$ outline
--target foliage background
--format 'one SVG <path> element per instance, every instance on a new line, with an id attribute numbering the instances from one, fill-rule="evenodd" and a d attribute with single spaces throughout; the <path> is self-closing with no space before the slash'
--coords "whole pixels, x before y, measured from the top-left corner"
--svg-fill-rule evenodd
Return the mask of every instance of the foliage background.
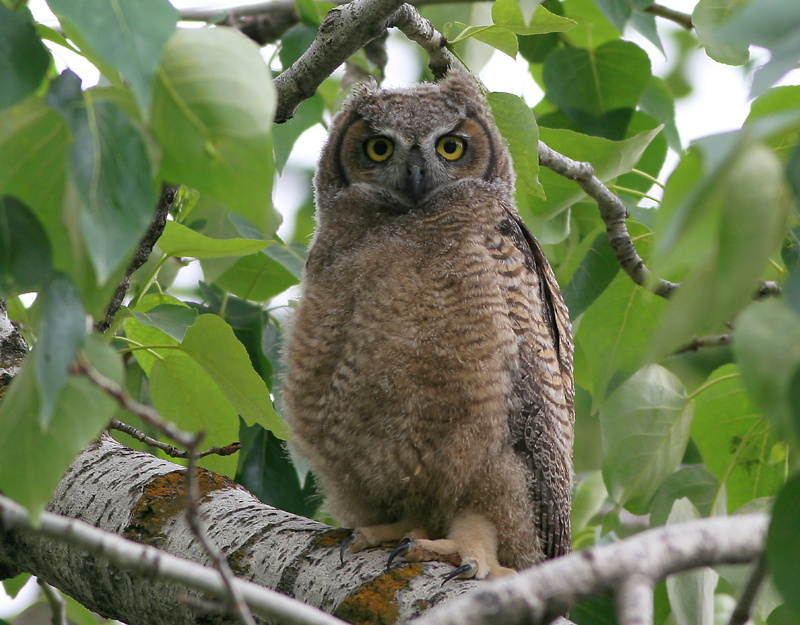
<path id="1" fill-rule="evenodd" d="M 772 85 L 800 59 L 800 10 L 794 0 L 700 0 L 693 9 L 694 31 L 667 30 L 642 0 L 528 0 L 431 5 L 421 10 L 451 41 L 466 64 L 478 73 L 498 50 L 527 69 L 545 96 L 529 110 L 514 79 L 487 97 L 516 160 L 519 210 L 544 246 L 565 293 L 575 325 L 577 402 L 573 537 L 576 549 L 621 539 L 644 528 L 701 516 L 776 507 L 768 547 L 774 583 L 763 590 L 753 622 L 774 625 L 796 621 L 800 518 L 800 480 L 794 470 L 800 419 L 800 295 L 797 200 L 800 185 L 800 87 Z M 311 477 L 285 454 L 279 398 L 280 348 L 287 289 L 298 284 L 313 222 L 309 194 L 277 238 L 283 205 L 272 201 L 273 179 L 284 172 L 294 144 L 306 129 L 326 123 L 351 79 L 383 71 L 372 56 L 360 51 L 283 125 L 272 125 L 275 101 L 268 68 L 254 43 L 229 28 L 175 29 L 177 14 L 164 0 L 141 0 L 115 15 L 106 2 L 49 1 L 69 39 L 32 19 L 22 2 L 0 4 L 0 50 L 4 89 L 0 100 L 0 294 L 31 344 L 36 347 L 0 406 L 0 490 L 38 512 L 71 458 L 114 417 L 149 431 L 86 380 L 69 374 L 68 365 L 81 350 L 95 367 L 184 429 L 205 431 L 207 444 L 243 443 L 238 457 L 207 457 L 205 466 L 238 479 L 266 502 L 300 514 L 321 516 Z M 744 65 L 753 82 L 751 111 L 742 127 L 681 144 L 674 104 L 695 89 L 687 62 L 698 45 L 718 63 Z M 640 253 L 655 274 L 683 284 L 668 302 L 620 272 L 595 204 L 573 183 L 537 166 L 536 139 L 574 159 L 588 161 L 631 211 L 628 227 Z M 657 623 L 713 622 L 728 615 L 747 575 L 728 569 L 687 573 L 670 579 L 657 591 Z M 155 253 L 134 276 L 129 300 L 103 335 L 86 331 L 86 314 L 99 319 L 150 221 L 162 182 L 183 184 Z M 329 5 L 297 0 L 298 21 L 266 55 L 273 71 L 287 67 L 306 49 Z M 59 74 L 42 40 L 81 52 L 105 78 L 88 90 L 69 72 Z M 620 37 L 623 30 L 660 47 L 664 36 L 674 40 L 674 65 L 664 76 L 655 76 L 643 47 Z M 600 598 L 583 604 L 571 616 L 579 624 L 614 622 L 609 601 Z M 410 47 L 413 78 L 430 79 L 423 53 Z M 783 295 L 753 300 L 761 279 L 780 284 Z M 763 68 L 748 63 L 751 42 L 772 52 Z M 173 283 L 187 264 L 202 267 L 202 281 Z M 288 176 L 310 186 L 311 169 L 293 166 Z M 39 293 L 32 307 L 23 305 L 20 294 Z M 3 582 L 12 595 L 26 580 Z M 710 347 L 683 349 L 708 336 Z M 79 606 L 72 605 L 72 618 L 86 619 Z"/>

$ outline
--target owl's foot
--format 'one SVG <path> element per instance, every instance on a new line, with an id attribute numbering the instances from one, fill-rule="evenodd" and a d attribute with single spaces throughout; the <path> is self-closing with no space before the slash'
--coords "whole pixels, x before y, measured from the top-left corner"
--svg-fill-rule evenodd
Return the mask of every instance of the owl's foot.
<path id="1" fill-rule="evenodd" d="M 425 538 L 426 533 L 417 523 L 406 520 L 402 520 L 391 524 L 368 526 L 354 529 L 352 534 L 342 544 L 340 550 L 340 559 L 343 564 L 347 550 L 355 553 L 370 547 L 395 544 L 402 536 Z"/>
<path id="2" fill-rule="evenodd" d="M 387 566 L 390 566 L 395 557 L 403 555 L 407 561 L 417 562 L 428 561 L 440 561 L 449 562 L 458 568 L 445 576 L 443 583 L 455 577 L 481 579 L 508 575 L 516 571 L 500 565 L 497 559 L 497 540 L 494 526 L 483 515 L 472 513 L 463 513 L 454 519 L 447 538 L 434 540 L 405 537 L 391 555 Z"/>

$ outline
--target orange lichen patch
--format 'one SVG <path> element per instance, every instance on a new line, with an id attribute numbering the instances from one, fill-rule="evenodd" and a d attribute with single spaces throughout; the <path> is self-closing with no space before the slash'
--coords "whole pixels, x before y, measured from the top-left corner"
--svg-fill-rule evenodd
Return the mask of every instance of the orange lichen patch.
<path id="1" fill-rule="evenodd" d="M 397 622 L 400 616 L 396 593 L 409 587 L 410 580 L 422 573 L 422 565 L 418 563 L 413 563 L 405 566 L 392 569 L 379 577 L 366 583 L 361 586 L 341 603 L 335 612 L 335 616 L 355 625 L 391 625 Z"/>
<path id="2" fill-rule="evenodd" d="M 185 493 L 186 489 L 186 470 L 178 470 L 156 477 L 145 486 L 142 494 L 132 509 L 131 521 L 124 531 L 124 536 L 135 541 L 160 547 L 164 539 L 163 529 L 165 525 L 184 510 L 186 505 Z M 201 498 L 213 491 L 236 486 L 231 480 L 201 468 L 198 474 L 198 480 Z"/>
<path id="3" fill-rule="evenodd" d="M 324 532 L 317 536 L 312 542 L 312 547 L 336 547 L 341 545 L 351 534 L 352 530 L 345 528 L 336 528 Z"/>

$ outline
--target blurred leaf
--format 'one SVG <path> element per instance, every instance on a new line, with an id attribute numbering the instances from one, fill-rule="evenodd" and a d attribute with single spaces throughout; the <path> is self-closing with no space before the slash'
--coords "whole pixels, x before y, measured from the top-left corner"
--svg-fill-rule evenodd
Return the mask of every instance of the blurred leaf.
<path id="1" fill-rule="evenodd" d="M 751 403 L 737 366 L 730 364 L 717 369 L 702 388 L 695 394 L 695 416 L 692 428 L 692 438 L 702 454 L 705 465 L 727 488 L 729 512 L 756 498 L 775 495 L 783 484 L 783 464 L 774 465 L 770 458 L 772 447 L 777 441 L 771 424 Z"/>
<path id="2" fill-rule="evenodd" d="M 597 470 L 592 472 L 581 480 L 575 487 L 570 513 L 572 532 L 576 533 L 584 529 L 592 518 L 600 511 L 608 496 L 601 471 Z"/>
<path id="3" fill-rule="evenodd" d="M 152 129 L 163 150 L 161 178 L 184 184 L 204 193 L 255 223 L 265 236 L 280 222 L 271 206 L 271 189 L 273 173 L 271 130 L 276 101 L 269 70 L 253 42 L 234 30 L 225 28 L 201 29 L 179 29 L 167 43 L 153 98 Z"/>
<path id="4" fill-rule="evenodd" d="M 595 170 L 595 175 L 605 183 L 630 170 L 636 165 L 646 148 L 660 131 L 661 127 L 643 132 L 623 141 L 612 141 L 597 137 L 591 137 L 567 130 L 557 130 L 539 126 L 540 138 L 550 147 L 574 160 L 591 162 Z M 551 218 L 586 196 L 583 190 L 572 181 L 543 167 L 539 170 L 539 178 L 547 197 L 547 202 L 530 196 L 529 207 L 540 219 Z"/>
<path id="5" fill-rule="evenodd" d="M 675 119 L 675 110 L 674 99 L 663 79 L 654 75 L 641 97 L 640 106 L 642 111 L 652 116 L 655 120 L 664 125 L 664 131 L 670 148 L 677 152 L 682 152 L 682 146 Z"/>
<path id="6" fill-rule="evenodd" d="M 238 419 L 237 412 L 206 371 L 188 355 L 174 352 L 166 357 L 156 360 L 149 374 L 150 390 L 153 405 L 163 417 L 171 421 L 184 430 L 205 433 L 202 447 L 225 446 L 238 440 Z M 213 471 L 231 476 L 235 473 L 236 457 L 208 455 L 199 462 Z"/>
<path id="7" fill-rule="evenodd" d="M 87 333 L 85 312 L 76 289 L 70 280 L 62 274 L 58 274 L 53 277 L 40 294 L 41 318 L 36 345 L 32 353 L 32 359 L 40 401 L 39 424 L 43 431 L 48 429 L 60 393 L 69 380 L 70 374 L 69 368 L 77 352 L 85 342 Z"/>
<path id="8" fill-rule="evenodd" d="M 271 246 L 264 250 L 265 254 L 277 262 L 291 273 L 298 281 L 302 279 L 303 272 L 305 265 L 308 250 L 305 246 L 297 242 L 293 242 L 286 244 L 280 242 Z"/>
<path id="9" fill-rule="evenodd" d="M 800 559 L 800 541 L 796 540 L 800 532 L 800 474 L 795 474 L 787 482 L 775 503 L 766 543 L 766 551 L 772 578 L 789 607 L 796 612 L 800 612 L 800 595 L 796 592 L 800 585 L 800 568 L 796 565 Z"/>
<path id="10" fill-rule="evenodd" d="M 171 304 L 160 304 L 144 312 L 132 312 L 133 316 L 141 323 L 146 326 L 157 328 L 178 341 L 182 341 L 187 328 L 191 326 L 196 320 L 198 316 L 197 312 L 189 307 Z"/>
<path id="11" fill-rule="evenodd" d="M 752 102 L 750 111 L 745 124 L 753 123 L 758 119 L 768 118 L 769 116 L 800 108 L 800 85 L 788 85 L 772 88 L 767 90 Z M 781 157 L 784 162 L 789 161 L 792 152 L 796 149 L 800 135 L 800 129 L 794 128 L 782 133 L 768 141 L 768 145 Z"/>
<path id="12" fill-rule="evenodd" d="M 692 13 L 692 21 L 700 41 L 709 57 L 718 62 L 730 65 L 742 65 L 749 60 L 749 47 L 743 39 L 734 40 L 718 36 L 719 29 L 725 25 L 734 13 L 738 5 L 742 5 L 744 0 L 699 0 Z"/>
<path id="13" fill-rule="evenodd" d="M 770 60 L 756 71 L 750 97 L 756 96 L 775 83 L 787 72 L 796 67 L 800 58 L 800 4 L 789 0 L 752 0 L 744 5 L 716 34 L 719 39 L 732 45 L 753 44 L 767 49 L 771 52 Z"/>
<path id="14" fill-rule="evenodd" d="M 686 392 L 679 379 L 662 367 L 651 365 L 636 373 L 613 393 L 600 408 L 604 457 L 603 476 L 611 498 L 634 514 L 645 514 L 652 498 L 665 479 L 678 468 L 688 442 L 694 403 L 687 400 Z"/>
<path id="15" fill-rule="evenodd" d="M 100 283 L 105 284 L 110 278 L 128 259 L 152 221 L 158 199 L 151 180 L 151 166 L 144 138 L 128 117 L 112 102 L 95 102 L 91 91 L 80 93 L 80 79 L 68 69 L 53 82 L 47 96 L 48 101 L 64 118 L 73 131 L 73 141 L 69 151 L 68 170 L 78 205 L 80 225 L 87 251 Z"/>
<path id="16" fill-rule="evenodd" d="M 691 467 L 682 467 L 667 477 L 654 496 L 650 509 L 650 527 L 665 525 L 675 502 L 680 499 L 685 498 L 689 500 L 701 516 L 706 517 L 716 514 L 725 514 L 727 509 L 725 489 L 711 472 L 701 465 Z"/>
<path id="17" fill-rule="evenodd" d="M 792 376 L 800 364 L 800 317 L 782 301 L 771 299 L 766 301 L 753 303 L 737 317 L 733 348 L 743 376 L 744 383 L 752 399 L 778 427 L 783 437 L 791 441 L 797 441 L 800 436 L 800 424 L 793 413 L 789 398 Z"/>
<path id="18" fill-rule="evenodd" d="M 0 298 L 37 290 L 39 286 L 46 281 L 52 270 L 52 262 L 50 244 L 46 234 L 37 218 L 24 203 L 11 196 L 0 196 Z"/>
<path id="19" fill-rule="evenodd" d="M 27 358 L 0 406 L 0 425 L 4 434 L 0 439 L 0 491 L 25 506 L 36 516 L 42 511 L 52 496 L 52 492 L 75 456 L 101 432 L 118 408 L 117 401 L 95 385 L 86 376 L 73 376 L 67 381 L 57 399 L 49 425 L 45 430 L 40 427 L 39 416 L 41 409 L 40 391 L 37 392 L 33 358 Z M 92 366 L 108 378 L 121 385 L 123 378 L 121 358 L 97 335 L 91 335 L 84 346 L 84 352 Z"/>
<path id="20" fill-rule="evenodd" d="M 507 143 L 513 160 L 515 172 L 517 176 L 517 190 L 544 199 L 544 192 L 538 178 L 539 169 L 538 148 L 539 135 L 535 117 L 526 103 L 518 96 L 509 93 L 496 92 L 486 95 L 494 118 L 500 131 Z"/>
<path id="21" fill-rule="evenodd" d="M 282 441 L 257 424 L 249 427 L 242 421 L 240 431 L 242 446 L 236 480 L 261 501 L 280 509 L 306 517 L 313 517 L 320 506 L 321 500 L 315 489 L 311 474 L 306 474 L 304 484 L 301 485 L 298 474 Z"/>
<path id="22" fill-rule="evenodd" d="M 628 0 L 596 0 L 596 3 L 605 16 L 620 32 L 624 32 L 626 26 L 628 21 L 633 15 L 633 10 Z"/>
<path id="23" fill-rule="evenodd" d="M 677 574 L 667 577 L 666 584 L 672 610 L 677 625 L 714 625 L 714 592 L 718 579 L 717 573 L 707 566 L 691 571 Z M 688 499 L 683 498 L 676 501 L 667 521 L 668 525 L 677 524 L 701 517 Z"/>
<path id="24" fill-rule="evenodd" d="M 662 322 L 650 348 L 651 357 L 656 358 L 679 348 L 694 336 L 717 331 L 720 324 L 728 320 L 750 301 L 770 256 L 777 251 L 784 233 L 790 206 L 787 200 L 782 165 L 772 153 L 758 143 L 736 155 L 727 166 L 718 171 L 713 188 L 709 188 L 706 178 L 699 179 L 698 184 L 706 187 L 705 193 L 695 193 L 696 202 L 687 207 L 685 203 L 672 201 L 672 195 L 666 194 L 657 219 L 666 221 L 660 232 L 684 230 L 680 244 L 668 253 L 657 258 L 652 266 L 653 272 L 663 272 L 662 266 L 679 264 L 690 267 L 681 287 L 670 300 Z M 677 220 L 685 220 L 683 229 L 677 224 Z M 702 242 L 701 249 L 691 247 Z"/>
<path id="25" fill-rule="evenodd" d="M 99 61 L 116 69 L 128 84 L 144 117 L 148 114 L 152 94 L 153 82 L 165 44 L 175 30 L 178 12 L 165 0 L 138 0 L 134 2 L 109 2 L 102 0 L 48 0 L 48 5 L 58 18 L 69 38 L 78 43 L 81 50 L 93 60 Z M 110 80 L 114 81 L 114 76 L 105 76 Z"/>
<path id="26" fill-rule="evenodd" d="M 578 27 L 573 28 L 569 36 L 571 45 L 583 48 L 594 48 L 607 41 L 619 39 L 620 33 L 604 15 L 593 0 L 563 0 L 564 15 L 578 23 Z"/>
<path id="27" fill-rule="evenodd" d="M 579 625 L 617 625 L 616 615 L 617 613 L 614 603 L 610 597 L 606 596 L 598 596 L 577 603 L 570 611 L 570 620 Z"/>
<path id="28" fill-rule="evenodd" d="M 20 101 L 38 88 L 46 74 L 50 61 L 50 54 L 40 40 L 32 23 L 21 13 L 16 12 L 0 3 L 0 83 L 3 87 L 0 91 L 0 110 Z"/>
<path id="29" fill-rule="evenodd" d="M 215 284 L 243 299 L 260 302 L 265 301 L 281 293 L 291 286 L 298 283 L 298 279 L 293 275 L 281 264 L 272 259 L 264 253 L 259 253 L 241 258 L 235 263 L 216 280 Z"/>
<path id="30" fill-rule="evenodd" d="M 272 243 L 271 241 L 236 238 L 228 239 L 222 239 L 210 238 L 174 221 L 169 220 L 166 224 L 163 233 L 158 242 L 163 252 L 169 255 L 179 257 L 208 258 L 243 256 L 254 254 Z"/>
<path id="31" fill-rule="evenodd" d="M 317 35 L 318 27 L 306 24 L 298 24 L 288 29 L 281 38 L 280 43 L 280 47 L 278 52 L 281 65 L 284 69 L 290 67 L 309 47 Z"/>
<path id="32" fill-rule="evenodd" d="M 274 410 L 268 389 L 263 381 L 254 370 L 245 349 L 235 336 L 230 326 L 218 316 L 207 314 L 199 317 L 193 326 L 188 329 L 181 345 L 182 349 L 196 360 L 211 377 L 239 414 L 249 423 L 258 423 L 280 438 L 286 438 L 285 426 Z"/>
<path id="33" fill-rule="evenodd" d="M 323 99 L 319 93 L 315 93 L 311 98 L 305 100 L 299 105 L 292 118 L 284 123 L 275 125 L 273 131 L 276 166 L 279 172 L 283 170 L 296 142 L 304 132 L 322 121 L 325 108 Z"/>

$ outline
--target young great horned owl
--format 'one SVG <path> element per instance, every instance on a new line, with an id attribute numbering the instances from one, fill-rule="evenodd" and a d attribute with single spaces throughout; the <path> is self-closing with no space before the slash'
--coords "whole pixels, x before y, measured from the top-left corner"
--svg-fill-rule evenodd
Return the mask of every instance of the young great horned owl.
<path id="1" fill-rule="evenodd" d="M 409 560 L 444 560 L 461 565 L 456 574 L 465 577 L 499 576 L 570 551 L 570 504 L 573 421 L 572 342 L 568 314 L 552 272 L 540 248 L 514 208 L 514 176 L 510 156 L 472 77 L 451 72 L 443 81 L 391 91 L 360 84 L 333 121 L 315 179 L 318 228 L 308 257 L 303 292 L 286 345 L 285 409 L 295 451 L 305 458 L 320 482 L 330 514 L 342 525 L 356 528 L 348 544 L 354 550 L 407 538 L 401 550 Z"/>

